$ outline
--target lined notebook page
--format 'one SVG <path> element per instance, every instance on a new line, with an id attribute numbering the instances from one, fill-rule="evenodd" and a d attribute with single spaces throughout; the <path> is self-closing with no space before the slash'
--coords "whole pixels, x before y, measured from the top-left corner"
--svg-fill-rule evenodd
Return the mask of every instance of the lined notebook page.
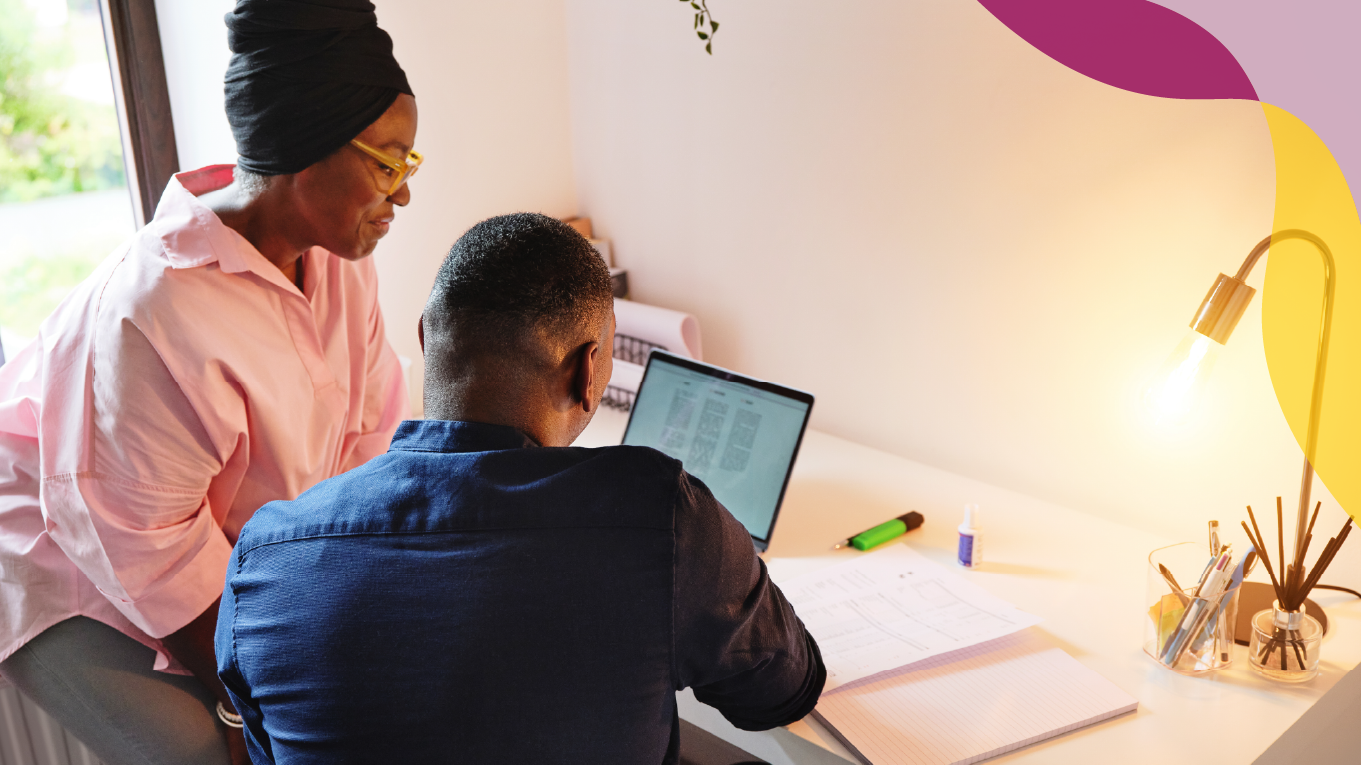
<path id="1" fill-rule="evenodd" d="M 988 642 L 945 654 L 853 683 L 821 697 L 814 714 L 848 746 L 871 765 L 960 765 L 979 761 L 1137 709 L 1138 701 L 1043 638 L 1032 628 Z"/>

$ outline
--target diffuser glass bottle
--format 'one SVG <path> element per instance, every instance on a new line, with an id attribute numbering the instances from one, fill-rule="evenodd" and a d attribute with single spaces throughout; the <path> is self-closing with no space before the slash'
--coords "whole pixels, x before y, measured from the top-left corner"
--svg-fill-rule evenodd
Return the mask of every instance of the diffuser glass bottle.
<path id="1" fill-rule="evenodd" d="M 1270 578 L 1277 597 L 1271 607 L 1252 616 L 1249 650 L 1251 666 L 1269 678 L 1284 682 L 1304 682 L 1317 675 L 1323 630 L 1319 622 L 1305 612 L 1306 599 L 1348 536 L 1353 526 L 1352 519 L 1348 517 L 1338 535 L 1329 540 L 1312 567 L 1306 566 L 1307 554 L 1322 502 L 1317 503 L 1306 526 L 1301 512 L 1297 526 L 1294 562 L 1286 564 L 1282 499 L 1276 497 L 1277 538 L 1275 567 L 1251 506 L 1247 507 L 1251 528 L 1246 523 L 1240 524 L 1248 535 Z"/>
<path id="2" fill-rule="evenodd" d="M 1272 679 L 1284 682 L 1305 682 L 1318 675 L 1319 651 L 1324 631 L 1318 621 L 1301 609 L 1297 611 L 1284 611 L 1277 600 L 1272 608 L 1258 612 L 1253 618 L 1249 652 L 1251 667 Z"/>

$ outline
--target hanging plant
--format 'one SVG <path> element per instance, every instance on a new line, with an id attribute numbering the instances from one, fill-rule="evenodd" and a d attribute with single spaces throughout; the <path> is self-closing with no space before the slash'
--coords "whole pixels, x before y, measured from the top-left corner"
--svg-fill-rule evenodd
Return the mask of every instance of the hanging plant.
<path id="1" fill-rule="evenodd" d="M 694 10 L 694 29 L 699 39 L 705 43 L 705 51 L 712 56 L 712 41 L 721 24 L 714 20 L 707 6 L 707 0 L 680 0 L 680 2 L 687 2 Z"/>

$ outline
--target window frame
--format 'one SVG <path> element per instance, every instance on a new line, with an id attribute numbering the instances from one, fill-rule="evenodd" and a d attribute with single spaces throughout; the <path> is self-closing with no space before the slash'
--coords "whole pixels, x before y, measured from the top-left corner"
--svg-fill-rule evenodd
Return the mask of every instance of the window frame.
<path id="1" fill-rule="evenodd" d="M 121 133 L 124 164 L 136 225 L 139 229 L 152 219 L 161 195 L 172 175 L 180 170 L 162 48 L 154 0 L 100 0 L 99 5 Z"/>

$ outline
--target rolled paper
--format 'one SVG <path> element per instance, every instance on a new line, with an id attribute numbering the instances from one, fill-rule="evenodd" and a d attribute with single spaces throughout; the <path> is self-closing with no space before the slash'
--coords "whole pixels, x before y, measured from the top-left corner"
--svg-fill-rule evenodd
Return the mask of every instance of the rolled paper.
<path id="1" fill-rule="evenodd" d="M 635 338 L 660 347 L 674 354 L 702 361 L 702 354 L 699 323 L 695 317 L 686 313 L 624 299 L 615 299 L 616 334 Z"/>

